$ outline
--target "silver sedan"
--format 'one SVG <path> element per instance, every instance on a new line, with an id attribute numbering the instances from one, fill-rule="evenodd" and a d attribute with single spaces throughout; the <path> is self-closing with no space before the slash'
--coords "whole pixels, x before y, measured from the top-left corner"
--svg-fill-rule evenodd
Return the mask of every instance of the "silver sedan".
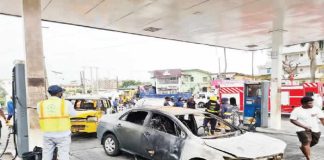
<path id="1" fill-rule="evenodd" d="M 214 160 L 255 159 L 281 159 L 287 144 L 280 140 L 256 133 L 244 132 L 224 121 L 218 117 L 202 111 L 191 109 L 172 107 L 145 107 L 130 110 L 126 112 L 112 115 L 107 115 L 102 118 L 97 129 L 97 136 L 101 143 L 107 155 L 112 156 L 116 156 L 123 151 L 149 159 L 160 160 Z M 217 121 L 216 126 L 216 132 L 210 132 L 210 124 L 205 125 L 209 118 Z"/>

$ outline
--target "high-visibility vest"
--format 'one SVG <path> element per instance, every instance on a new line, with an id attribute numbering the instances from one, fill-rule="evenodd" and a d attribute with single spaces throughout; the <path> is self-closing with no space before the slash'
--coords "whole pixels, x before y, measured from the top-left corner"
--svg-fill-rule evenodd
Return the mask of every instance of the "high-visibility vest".
<path id="1" fill-rule="evenodd" d="M 210 106 L 207 108 L 207 112 L 212 113 L 219 113 L 219 110 L 216 110 L 217 104 L 216 102 L 210 102 Z"/>
<path id="2" fill-rule="evenodd" d="M 232 114 L 232 112 L 224 112 L 224 115 L 231 116 Z"/>
<path id="3" fill-rule="evenodd" d="M 41 101 L 39 107 L 39 119 L 40 127 L 43 132 L 58 132 L 69 131 L 71 127 L 71 124 L 68 109 L 65 104 L 65 100 L 63 99 L 47 99 L 49 100 Z"/>

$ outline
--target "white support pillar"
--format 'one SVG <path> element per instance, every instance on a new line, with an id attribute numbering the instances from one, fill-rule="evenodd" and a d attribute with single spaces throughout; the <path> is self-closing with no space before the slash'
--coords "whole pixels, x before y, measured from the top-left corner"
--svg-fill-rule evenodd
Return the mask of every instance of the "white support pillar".
<path id="1" fill-rule="evenodd" d="M 272 45 L 271 58 L 272 62 L 271 79 L 271 109 L 270 128 L 277 129 L 281 129 L 281 88 L 282 64 L 281 57 L 283 46 L 283 35 L 284 27 L 283 29 L 284 15 L 284 2 L 281 0 L 275 0 L 276 2 L 275 8 L 276 16 L 273 23 L 272 40 Z"/>
<path id="2" fill-rule="evenodd" d="M 29 109 L 29 120 L 31 128 L 38 128 L 38 117 L 35 109 L 38 101 L 45 99 L 46 95 L 45 83 L 45 69 L 43 51 L 42 37 L 41 24 L 41 0 L 22 0 L 23 7 L 22 9 L 22 13 L 24 27 L 24 31 L 25 49 L 26 59 L 27 95 L 28 100 L 27 105 L 30 108 L 35 108 L 33 109 Z"/>

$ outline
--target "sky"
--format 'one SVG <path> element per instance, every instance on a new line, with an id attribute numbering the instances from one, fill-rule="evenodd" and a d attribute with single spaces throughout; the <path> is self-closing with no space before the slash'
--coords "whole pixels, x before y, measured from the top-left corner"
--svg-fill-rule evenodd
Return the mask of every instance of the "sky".
<path id="1" fill-rule="evenodd" d="M 43 46 L 46 67 L 50 83 L 68 83 L 75 80 L 80 81 L 80 71 L 86 68 L 86 77 L 90 79 L 89 67 L 98 67 L 98 75 L 99 79 L 107 78 L 111 79 L 117 77 L 122 80 L 131 79 L 142 81 L 149 81 L 150 77 L 149 71 L 160 69 L 202 69 L 214 73 L 219 72 L 218 63 L 218 58 L 221 58 L 221 71 L 224 71 L 224 65 L 223 48 L 218 48 L 209 46 L 173 41 L 134 35 L 94 29 L 61 24 L 56 23 L 42 22 Z M 0 79 L 10 79 L 14 61 L 18 59 L 25 60 L 23 26 L 21 18 L 0 15 Z M 239 72 L 248 74 L 252 74 L 252 65 L 251 52 L 245 51 L 227 49 L 227 72 Z M 265 64 L 268 60 L 267 51 L 256 51 L 254 69 L 257 74 L 257 66 Z M 60 74 L 53 73 L 58 71 Z"/>

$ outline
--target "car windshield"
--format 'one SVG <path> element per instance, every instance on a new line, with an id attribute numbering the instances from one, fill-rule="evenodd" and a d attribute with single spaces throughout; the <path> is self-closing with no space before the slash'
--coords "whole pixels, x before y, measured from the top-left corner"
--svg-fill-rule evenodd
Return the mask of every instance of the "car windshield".
<path id="1" fill-rule="evenodd" d="M 192 114 L 178 115 L 176 117 L 195 135 L 202 138 L 206 139 L 210 139 L 224 137 L 229 137 L 238 135 L 242 132 L 240 130 L 233 126 L 229 123 L 223 120 L 219 117 L 212 115 L 208 113 L 196 113 Z M 215 124 L 215 128 L 211 126 Z M 211 130 L 214 129 L 214 131 Z"/>
<path id="2" fill-rule="evenodd" d="M 95 100 L 90 100 L 78 99 L 76 100 L 68 100 L 71 101 L 71 102 L 76 110 L 96 110 L 97 106 L 101 104 L 97 104 L 97 101 Z"/>

